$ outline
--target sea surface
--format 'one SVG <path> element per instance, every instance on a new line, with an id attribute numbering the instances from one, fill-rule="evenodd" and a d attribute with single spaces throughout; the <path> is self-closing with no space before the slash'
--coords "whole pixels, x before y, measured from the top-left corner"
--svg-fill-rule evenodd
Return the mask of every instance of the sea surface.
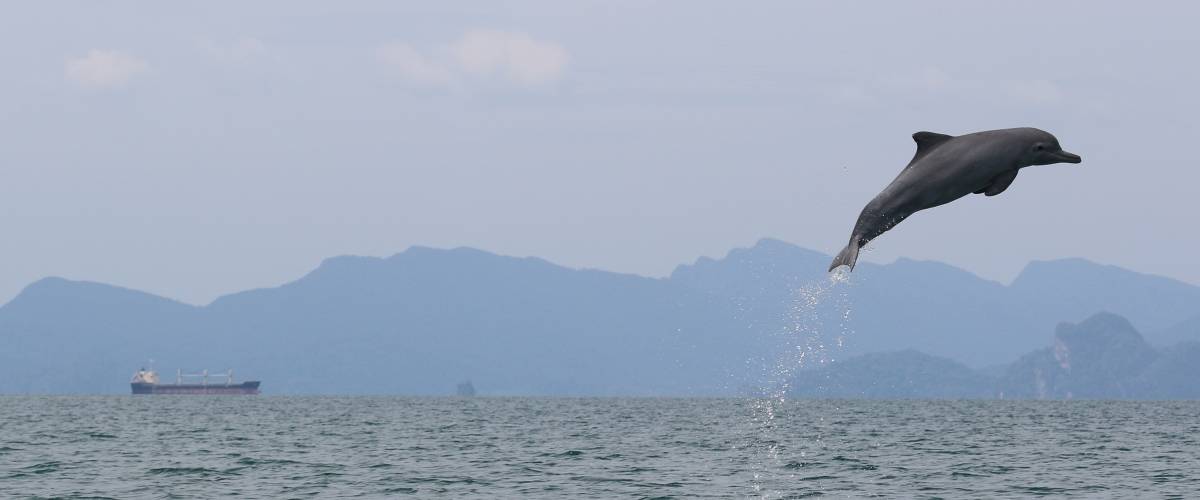
<path id="1" fill-rule="evenodd" d="M 1000 401 L 786 401 L 743 399 L 654 399 L 155 396 L 38 397 L 0 396 L 0 498 L 41 497 L 92 498 L 396 498 L 795 498 L 817 496 L 840 498 L 1012 498 L 1043 495 L 1088 498 L 1200 498 L 1200 402 Z"/>

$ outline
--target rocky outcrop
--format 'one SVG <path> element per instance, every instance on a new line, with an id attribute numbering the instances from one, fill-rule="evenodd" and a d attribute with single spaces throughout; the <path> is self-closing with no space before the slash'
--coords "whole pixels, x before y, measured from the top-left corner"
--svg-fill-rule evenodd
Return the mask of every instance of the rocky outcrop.
<path id="1" fill-rule="evenodd" d="M 998 386 L 998 396 L 1005 398 L 1061 399 L 1119 399 L 1137 397 L 1140 386 L 1134 381 L 1160 356 L 1124 317 L 1108 313 L 1099 313 L 1078 324 L 1063 323 L 1057 327 L 1053 346 L 1025 355 L 1009 367 Z"/>

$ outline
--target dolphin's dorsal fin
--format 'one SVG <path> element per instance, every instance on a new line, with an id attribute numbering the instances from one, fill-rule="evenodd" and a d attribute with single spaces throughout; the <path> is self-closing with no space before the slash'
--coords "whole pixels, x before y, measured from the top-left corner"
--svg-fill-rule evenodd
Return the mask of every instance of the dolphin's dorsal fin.
<path id="1" fill-rule="evenodd" d="M 932 132 L 924 131 L 920 131 L 913 134 L 912 136 L 917 145 L 917 156 L 921 156 L 934 148 L 940 144 L 948 140 L 953 138 L 953 136 Z"/>
<path id="2" fill-rule="evenodd" d="M 913 134 L 912 136 L 917 145 L 917 149 L 913 157 L 901 172 L 903 174 L 919 160 L 941 144 L 953 138 L 953 136 L 932 132 L 924 131 L 920 131 Z"/>
<path id="3" fill-rule="evenodd" d="M 917 145 L 917 149 L 910 163 L 906 166 L 905 170 L 931 151 L 944 142 L 953 138 L 953 136 L 932 132 L 924 131 L 920 131 L 913 134 L 912 136 Z"/>

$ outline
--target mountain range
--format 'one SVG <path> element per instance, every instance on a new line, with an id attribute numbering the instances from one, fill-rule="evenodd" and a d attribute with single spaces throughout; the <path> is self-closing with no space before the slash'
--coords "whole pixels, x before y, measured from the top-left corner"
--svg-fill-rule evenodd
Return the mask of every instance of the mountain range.
<path id="1" fill-rule="evenodd" d="M 1156 346 L 1200 338 L 1200 286 L 1077 259 L 1033 262 L 1008 286 L 941 263 L 903 259 L 884 265 L 862 262 L 848 278 L 833 279 L 825 272 L 830 256 L 768 238 L 718 259 L 701 258 L 661 279 L 561 266 L 536 258 L 507 257 L 469 248 L 441 249 L 414 247 L 388 258 L 342 256 L 328 259 L 302 278 L 277 287 L 236 292 L 201 307 L 106 284 L 47 278 L 33 283 L 0 309 L 0 393 L 122 393 L 132 372 L 153 358 L 167 381 L 177 367 L 189 371 L 234 368 L 239 379 L 262 379 L 264 392 L 279 394 L 448 394 L 461 381 L 471 380 L 482 394 L 563 395 L 730 395 L 758 386 L 789 349 L 815 339 L 825 343 L 824 355 L 841 359 L 899 351 L 961 363 L 965 385 L 982 368 L 1008 364 L 1045 345 L 1046 335 L 1062 321 L 1078 321 L 1105 310 L 1129 319 Z"/>

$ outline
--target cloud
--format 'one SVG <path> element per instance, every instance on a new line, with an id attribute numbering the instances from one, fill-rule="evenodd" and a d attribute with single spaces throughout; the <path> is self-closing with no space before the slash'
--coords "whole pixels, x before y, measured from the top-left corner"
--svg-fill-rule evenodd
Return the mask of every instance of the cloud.
<path id="1" fill-rule="evenodd" d="M 85 87 L 110 88 L 124 86 L 137 76 L 148 71 L 149 66 L 147 62 L 132 55 L 120 51 L 92 49 L 83 57 L 68 59 L 65 64 L 65 75 L 67 79 Z"/>
<path id="2" fill-rule="evenodd" d="M 486 30 L 478 30 L 467 33 L 450 48 L 460 68 L 468 73 L 479 76 L 501 74 L 516 83 L 527 85 L 538 85 L 555 81 L 561 78 L 569 59 L 566 50 L 558 44 L 537 41 L 525 34 Z"/>
<path id="3" fill-rule="evenodd" d="M 378 58 L 384 65 L 394 70 L 403 78 L 411 82 L 424 85 L 439 85 L 452 83 L 453 77 L 451 70 L 443 65 L 436 63 L 408 44 L 396 43 L 380 47 L 377 51 Z"/>
<path id="4" fill-rule="evenodd" d="M 492 30 L 471 30 L 454 42 L 423 52 L 405 43 L 388 44 L 377 49 L 377 56 L 381 63 L 412 83 L 424 85 L 449 86 L 463 86 L 475 82 L 497 81 L 525 87 L 545 86 L 561 79 L 569 62 L 569 55 L 565 48 L 556 43 L 536 40 L 527 34 Z"/>

